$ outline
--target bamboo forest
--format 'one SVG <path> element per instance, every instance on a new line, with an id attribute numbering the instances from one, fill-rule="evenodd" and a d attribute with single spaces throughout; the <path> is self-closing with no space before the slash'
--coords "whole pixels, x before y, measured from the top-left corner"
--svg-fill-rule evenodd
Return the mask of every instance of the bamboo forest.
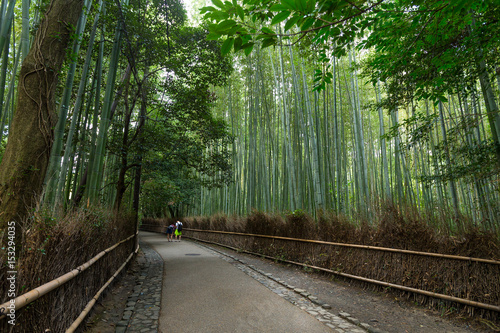
<path id="1" fill-rule="evenodd" d="M 223 46 L 246 52 L 234 60 L 235 70 L 224 88 L 219 88 L 216 113 L 228 123 L 234 141 L 229 148 L 232 152 L 233 181 L 229 186 L 202 189 L 200 206 L 194 215 L 210 215 L 218 212 L 243 215 L 254 209 L 265 211 L 303 210 L 313 214 L 319 210 L 331 210 L 338 213 L 362 216 L 368 220 L 388 200 L 401 207 L 412 206 L 431 214 L 441 215 L 439 228 L 454 230 L 469 224 L 497 231 L 499 214 L 498 168 L 500 159 L 497 133 L 500 123 L 498 104 L 500 80 L 494 21 L 499 6 L 487 1 L 379 1 L 360 1 L 359 5 L 330 1 L 309 2 L 287 1 L 266 3 L 267 13 L 254 9 L 254 2 L 245 3 L 254 22 L 267 22 L 271 28 L 250 28 L 238 5 L 213 1 L 214 6 L 203 9 L 210 21 L 211 39 L 221 35 L 228 36 Z M 264 49 L 248 52 L 260 40 Z M 350 17 L 351 22 L 333 23 L 343 17 Z M 303 12 L 313 13 L 306 20 Z M 367 17 L 354 18 L 358 13 Z"/>
<path id="2" fill-rule="evenodd" d="M 441 309 L 442 313 L 481 317 L 498 330 L 500 247 L 500 4 L 498 0 L 19 0 L 0 0 L 0 296 L 0 332 L 64 332 L 105 282 L 105 288 L 143 247 L 140 237 L 161 237 L 175 226 L 178 248 L 205 241 L 279 261 L 288 260 L 308 273 L 318 270 L 377 282 L 381 293 L 404 284 L 401 292 L 417 304 Z M 11 327 L 4 321 L 11 301 L 23 302 L 13 313 L 27 319 Z M 80 277 L 54 292 L 44 288 L 69 272 Z M 41 298 L 25 308 L 35 290 Z"/>
<path id="3" fill-rule="evenodd" d="M 315 217 L 319 211 L 329 211 L 372 224 L 380 207 L 390 203 L 401 209 L 417 209 L 439 228 L 451 232 L 472 226 L 498 233 L 499 212 L 500 118 L 498 107 L 500 81 L 498 4 L 494 1 L 395 0 L 377 1 L 327 1 L 301 0 L 189 3 L 189 22 L 183 3 L 175 0 L 136 2 L 75 1 L 70 5 L 59 0 L 37 2 L 4 0 L 1 6 L 1 43 L 0 112 L 2 225 L 13 219 L 29 219 L 31 209 L 58 217 L 77 207 L 96 205 L 114 211 L 130 211 L 143 217 L 233 215 L 243 216 L 255 210 L 267 212 L 305 212 Z M 56 19 L 64 11 L 65 25 Z"/>

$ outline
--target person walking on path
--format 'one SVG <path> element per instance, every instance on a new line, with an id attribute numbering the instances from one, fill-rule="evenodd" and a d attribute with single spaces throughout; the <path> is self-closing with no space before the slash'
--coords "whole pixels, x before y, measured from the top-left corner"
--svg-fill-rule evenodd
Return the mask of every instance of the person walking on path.
<path id="1" fill-rule="evenodd" d="M 177 221 L 175 225 L 175 237 L 177 241 L 181 241 L 182 233 L 182 229 L 183 225 L 182 222 L 178 221 Z"/>
<path id="2" fill-rule="evenodd" d="M 173 237 L 174 229 L 175 228 L 173 224 L 170 224 L 167 228 L 166 232 L 167 236 L 167 240 L 170 242 L 172 242 L 173 241 Z"/>

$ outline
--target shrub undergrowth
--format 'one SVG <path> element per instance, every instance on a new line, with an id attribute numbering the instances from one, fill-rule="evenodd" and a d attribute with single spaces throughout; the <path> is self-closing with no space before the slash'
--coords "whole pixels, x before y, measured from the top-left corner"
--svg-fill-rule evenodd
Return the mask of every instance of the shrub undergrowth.
<path id="1" fill-rule="evenodd" d="M 317 214 L 316 220 L 303 211 L 295 211 L 284 214 L 255 211 L 245 217 L 223 215 L 188 217 L 183 219 L 185 227 L 195 229 L 229 231 L 307 239 L 385 247 L 418 251 L 457 255 L 500 260 L 500 238 L 495 231 L 489 231 L 464 223 L 469 226 L 453 232 L 433 227 L 429 222 L 429 217 L 414 210 L 409 210 L 402 212 L 392 205 L 386 205 L 378 211 L 370 224 L 365 221 L 358 222 L 344 215 L 326 211 L 322 211 Z M 143 219 L 143 223 L 157 223 L 158 226 L 165 225 L 168 219 Z"/>

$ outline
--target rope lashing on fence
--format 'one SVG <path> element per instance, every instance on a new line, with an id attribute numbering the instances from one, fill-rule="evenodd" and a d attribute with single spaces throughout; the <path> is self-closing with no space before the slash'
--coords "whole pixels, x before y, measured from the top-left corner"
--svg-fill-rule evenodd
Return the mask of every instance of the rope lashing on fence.
<path id="1" fill-rule="evenodd" d="M 26 293 L 15 298 L 14 301 L 16 311 L 33 302 L 44 295 L 61 286 L 74 278 L 90 267 L 100 259 L 108 252 L 113 250 L 121 244 L 135 237 L 138 233 L 137 231 L 136 233 L 119 242 L 105 250 L 102 251 L 90 260 L 82 265 L 69 272 Z M 11 304 L 11 300 L 0 305 L 0 309 L 6 309 Z M 7 318 L 4 314 L 0 319 Z"/>
<path id="2" fill-rule="evenodd" d="M 101 295 L 112 282 L 119 274 L 132 258 L 139 250 L 139 246 L 137 246 L 136 250 L 130 254 L 126 260 L 113 275 L 101 288 L 87 305 L 77 318 L 72 324 L 66 331 L 65 333 L 73 333 L 78 327 L 89 313 Z"/>
<path id="3" fill-rule="evenodd" d="M 353 244 L 339 243 L 306 239 L 301 239 L 278 236 L 274 236 L 242 233 L 222 231 L 205 230 L 197 229 L 184 228 L 185 231 L 216 233 L 251 237 L 255 237 L 293 241 L 307 243 L 311 243 L 344 247 L 358 248 L 363 249 L 389 252 L 409 254 L 442 258 L 458 260 L 479 262 L 497 265 L 500 265 L 500 261 L 488 259 L 477 258 L 453 255 L 439 254 L 440 253 L 423 252 L 407 250 L 381 247 Z"/>
<path id="4" fill-rule="evenodd" d="M 332 270 L 320 267 L 273 257 L 237 248 L 216 242 L 208 241 L 189 236 L 186 237 L 188 238 L 205 243 L 213 244 L 231 249 L 237 251 L 246 253 L 265 258 L 299 266 L 310 268 L 352 279 L 370 283 L 414 293 L 455 302 L 479 308 L 500 312 L 500 306 L 496 305 L 487 304 L 442 294 L 435 293 L 424 290 L 403 286 L 386 282 L 362 277 Z"/>

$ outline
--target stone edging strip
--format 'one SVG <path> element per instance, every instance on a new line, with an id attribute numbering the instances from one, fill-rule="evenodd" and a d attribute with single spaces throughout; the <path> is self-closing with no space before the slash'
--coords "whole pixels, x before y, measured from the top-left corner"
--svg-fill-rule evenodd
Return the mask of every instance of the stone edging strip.
<path id="1" fill-rule="evenodd" d="M 142 262 L 139 262 L 140 270 L 133 293 L 127 298 L 127 306 L 124 310 L 122 320 L 118 322 L 114 333 L 139 333 L 158 333 L 159 321 L 163 273 L 163 258 L 147 244 L 139 240 L 140 246 L 144 254 Z"/>

